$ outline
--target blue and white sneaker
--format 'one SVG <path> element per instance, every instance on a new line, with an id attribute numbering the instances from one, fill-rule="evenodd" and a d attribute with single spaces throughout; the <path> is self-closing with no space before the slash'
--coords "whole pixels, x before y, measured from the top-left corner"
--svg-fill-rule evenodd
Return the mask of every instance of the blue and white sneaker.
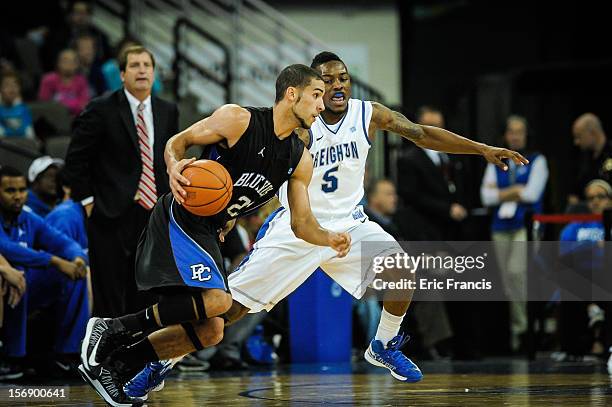
<path id="1" fill-rule="evenodd" d="M 399 349 L 408 341 L 410 337 L 400 334 L 389 341 L 386 349 L 380 340 L 372 340 L 364 356 L 366 361 L 373 365 L 387 368 L 393 377 L 401 381 L 413 383 L 422 380 L 423 375 L 419 368 L 408 358 Z"/>
<path id="2" fill-rule="evenodd" d="M 175 363 L 179 360 L 175 359 L 170 359 L 148 363 L 143 370 L 137 374 L 123 386 L 123 390 L 127 396 L 140 399 L 141 400 L 147 400 L 150 391 L 161 391 L 164 386 L 164 379 L 170 372 Z"/>

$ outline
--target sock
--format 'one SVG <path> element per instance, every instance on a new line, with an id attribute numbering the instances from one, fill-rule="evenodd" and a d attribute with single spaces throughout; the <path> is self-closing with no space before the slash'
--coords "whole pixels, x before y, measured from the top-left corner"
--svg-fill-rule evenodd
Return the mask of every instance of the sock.
<path id="1" fill-rule="evenodd" d="M 127 315 L 117 318 L 124 326 L 129 332 L 139 332 L 148 333 L 155 330 L 161 328 L 157 323 L 154 314 L 155 305 L 147 308 L 137 313 Z"/>
<path id="2" fill-rule="evenodd" d="M 152 344 L 146 336 L 145 338 L 135 344 L 118 350 L 112 354 L 112 359 L 114 359 L 122 362 L 128 366 L 139 366 L 139 370 L 145 363 L 158 361 L 159 359 Z"/>
<path id="3" fill-rule="evenodd" d="M 396 336 L 398 335 L 401 323 L 405 315 L 400 316 L 396 316 L 386 311 L 383 306 L 380 320 L 377 331 L 375 337 L 376 340 L 380 340 L 386 348 L 388 342 Z"/>

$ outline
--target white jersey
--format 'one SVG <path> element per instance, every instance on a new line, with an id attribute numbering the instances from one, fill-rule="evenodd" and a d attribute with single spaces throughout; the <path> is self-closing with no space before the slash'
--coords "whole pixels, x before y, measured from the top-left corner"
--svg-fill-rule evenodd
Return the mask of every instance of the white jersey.
<path id="1" fill-rule="evenodd" d="M 372 102 L 353 99 L 349 99 L 346 115 L 335 125 L 327 125 L 319 115 L 310 130 L 310 144 L 309 148 L 313 161 L 313 175 L 308 189 L 311 209 L 317 219 L 332 219 L 343 218 L 351 215 L 364 196 L 364 179 L 367 156 L 371 145 L 368 135 L 368 129 L 372 114 Z M 289 209 L 287 193 L 287 182 L 281 186 L 279 193 L 279 199 L 284 208 Z"/>

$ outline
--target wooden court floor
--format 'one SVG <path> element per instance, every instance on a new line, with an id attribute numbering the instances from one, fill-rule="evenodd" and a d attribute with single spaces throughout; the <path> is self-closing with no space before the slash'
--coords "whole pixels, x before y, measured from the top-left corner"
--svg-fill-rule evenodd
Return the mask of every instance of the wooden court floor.
<path id="1" fill-rule="evenodd" d="M 263 372 L 259 371 L 216 375 L 202 374 L 175 376 L 169 378 L 163 391 L 152 394 L 146 405 L 153 406 L 304 406 L 315 405 L 414 406 L 612 406 L 612 382 L 607 373 L 600 369 L 589 369 L 568 367 L 539 372 L 546 369 L 526 369 L 533 372 L 514 373 L 507 371 L 503 373 L 484 373 L 494 369 L 475 364 L 461 369 L 440 369 L 457 371 L 428 373 L 425 367 L 425 379 L 419 384 L 400 383 L 379 369 L 350 369 L 350 373 L 327 368 L 291 369 Z M 101 406 L 106 405 L 91 388 L 76 381 L 70 386 L 69 398 L 65 401 L 16 403 L 3 398 L 0 405 L 63 406 Z"/>

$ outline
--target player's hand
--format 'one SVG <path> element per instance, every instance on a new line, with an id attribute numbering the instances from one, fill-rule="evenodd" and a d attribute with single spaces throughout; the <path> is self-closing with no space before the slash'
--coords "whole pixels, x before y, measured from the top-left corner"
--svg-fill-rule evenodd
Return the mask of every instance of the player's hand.
<path id="1" fill-rule="evenodd" d="M 12 308 L 16 307 L 22 299 L 24 292 L 20 292 L 16 287 L 12 286 L 10 286 L 8 290 L 9 293 L 8 298 L 8 305 Z"/>
<path id="2" fill-rule="evenodd" d="M 184 168 L 192 163 L 197 159 L 193 158 L 190 158 L 188 159 L 183 159 L 177 162 L 169 168 L 167 171 L 169 175 L 169 184 L 173 195 L 175 199 L 179 204 L 184 204 L 187 193 L 182 186 L 185 185 L 191 185 L 188 179 L 181 174 Z"/>
<path id="3" fill-rule="evenodd" d="M 351 239 L 350 235 L 346 232 L 341 233 L 329 232 L 328 243 L 331 248 L 337 251 L 337 257 L 340 258 L 345 257 L 348 253 L 350 249 L 351 243 Z"/>
<path id="4" fill-rule="evenodd" d="M 510 150 L 503 148 L 496 147 L 486 146 L 482 154 L 487 161 L 496 165 L 505 171 L 508 169 L 507 165 L 501 160 L 507 158 L 513 160 L 516 165 L 524 165 L 529 163 L 529 161 L 519 153 L 515 151 Z"/>
<path id="5" fill-rule="evenodd" d="M 452 219 L 459 222 L 466 218 L 467 214 L 466 210 L 462 205 L 457 203 L 452 203 L 450 209 L 449 214 Z"/>
<path id="6" fill-rule="evenodd" d="M 219 233 L 219 238 L 220 242 L 224 242 L 225 240 L 224 239 L 227 234 L 231 231 L 234 226 L 236 222 L 236 218 L 232 220 L 228 221 L 224 227 L 218 231 Z"/>
<path id="7" fill-rule="evenodd" d="M 80 267 L 77 263 L 65 260 L 55 256 L 53 256 L 51 261 L 51 265 L 55 266 L 59 271 L 65 274 L 72 280 L 78 279 L 81 274 Z"/>
<path id="8" fill-rule="evenodd" d="M 26 288 L 26 281 L 25 277 L 24 272 L 9 266 L 1 266 L 0 275 L 9 287 L 14 287 L 18 291 L 20 295 L 24 293 Z M 5 293 L 8 289 L 8 287 L 6 288 Z"/>
<path id="9" fill-rule="evenodd" d="M 94 203 L 92 201 L 92 203 L 85 205 L 84 208 L 87 218 L 90 218 L 94 207 Z"/>
<path id="10" fill-rule="evenodd" d="M 78 277 L 79 279 L 84 278 L 87 276 L 87 265 L 84 259 L 80 257 L 77 257 L 72 261 L 77 265 L 78 269 Z"/>

